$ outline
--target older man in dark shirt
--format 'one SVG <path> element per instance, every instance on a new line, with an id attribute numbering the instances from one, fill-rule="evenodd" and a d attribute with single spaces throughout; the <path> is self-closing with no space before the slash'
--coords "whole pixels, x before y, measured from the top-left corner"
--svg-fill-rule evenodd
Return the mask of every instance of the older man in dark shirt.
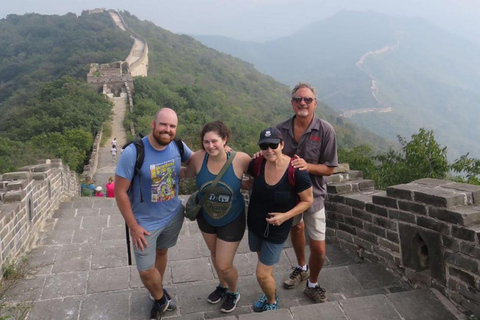
<path id="1" fill-rule="evenodd" d="M 296 217 L 291 233 L 291 238 L 298 263 L 289 277 L 284 283 L 285 288 L 290 289 L 294 288 L 303 280 L 308 279 L 304 293 L 317 303 L 326 301 L 326 290 L 318 284 L 318 278 L 326 257 L 325 231 L 326 227 L 324 200 L 326 193 L 326 181 L 325 176 L 331 175 L 338 164 L 335 132 L 331 124 L 316 116 L 314 112 L 317 106 L 316 91 L 309 83 L 299 83 L 292 89 L 291 104 L 295 115 L 277 126 L 283 135 L 285 144 L 283 152 L 294 158 L 293 165 L 297 168 L 308 171 L 313 185 L 314 202 L 310 209 L 302 215 Z M 306 244 L 305 229 L 310 239 L 310 246 L 311 254 L 307 266 L 305 248 Z"/>

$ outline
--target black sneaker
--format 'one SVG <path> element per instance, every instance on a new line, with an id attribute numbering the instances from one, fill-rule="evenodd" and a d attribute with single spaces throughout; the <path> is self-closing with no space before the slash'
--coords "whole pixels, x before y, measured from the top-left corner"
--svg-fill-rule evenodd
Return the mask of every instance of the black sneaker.
<path id="1" fill-rule="evenodd" d="M 162 317 L 163 313 L 167 310 L 169 303 L 170 302 L 166 299 L 165 298 L 165 303 L 161 304 L 160 302 L 154 301 L 152 307 L 150 317 L 151 320 L 158 320 L 162 319 Z"/>
<path id="2" fill-rule="evenodd" d="M 226 295 L 225 299 L 222 304 L 220 311 L 226 313 L 232 312 L 235 309 L 238 302 L 240 298 L 240 294 L 239 293 L 227 292 Z"/>
<path id="3" fill-rule="evenodd" d="M 177 309 L 177 305 L 176 303 L 171 297 L 165 288 L 163 290 L 164 294 L 166 297 L 169 303 L 167 310 L 168 311 L 172 311 Z M 150 299 L 153 301 L 154 301 L 153 295 L 149 294 Z"/>
<path id="4" fill-rule="evenodd" d="M 227 288 L 221 287 L 220 285 L 218 286 L 217 286 L 215 290 L 208 296 L 207 301 L 212 304 L 215 304 L 221 301 L 221 299 L 225 296 L 227 292 Z"/>

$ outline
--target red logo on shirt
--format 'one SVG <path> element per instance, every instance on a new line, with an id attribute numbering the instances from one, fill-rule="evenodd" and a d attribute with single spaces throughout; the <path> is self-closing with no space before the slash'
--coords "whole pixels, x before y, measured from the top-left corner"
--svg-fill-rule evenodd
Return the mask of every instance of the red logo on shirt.
<path id="1" fill-rule="evenodd" d="M 312 141 L 319 142 L 320 141 L 320 137 L 318 136 L 311 136 L 310 139 Z"/>

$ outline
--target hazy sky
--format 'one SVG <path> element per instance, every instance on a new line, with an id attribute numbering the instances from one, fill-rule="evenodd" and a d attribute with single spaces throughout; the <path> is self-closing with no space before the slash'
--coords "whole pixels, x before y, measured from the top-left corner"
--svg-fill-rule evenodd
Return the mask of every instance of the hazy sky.
<path id="1" fill-rule="evenodd" d="M 102 7 L 128 11 L 142 20 L 149 20 L 161 27 L 176 33 L 222 35 L 242 40 L 262 41 L 288 35 L 312 22 L 321 20 L 343 9 L 379 12 L 409 16 L 419 16 L 454 33 L 461 34 L 480 43 L 480 0 L 167 0 L 115 0 L 4 0 L 0 0 L 0 19 L 11 13 L 20 14 L 32 12 L 44 14 L 64 14 L 68 12 L 80 14 L 82 10 Z"/>

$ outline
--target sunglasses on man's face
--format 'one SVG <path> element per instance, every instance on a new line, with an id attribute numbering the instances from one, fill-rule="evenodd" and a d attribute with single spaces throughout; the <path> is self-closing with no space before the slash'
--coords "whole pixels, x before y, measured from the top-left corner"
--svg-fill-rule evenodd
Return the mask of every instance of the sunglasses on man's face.
<path id="1" fill-rule="evenodd" d="M 277 149 L 279 145 L 279 143 L 263 143 L 259 145 L 259 146 L 261 150 L 267 150 L 269 148 L 273 150 Z"/>
<path id="2" fill-rule="evenodd" d="M 292 101 L 294 101 L 296 103 L 301 103 L 302 99 L 304 100 L 306 104 L 308 104 L 312 103 L 315 99 L 310 97 L 292 97 Z"/>

